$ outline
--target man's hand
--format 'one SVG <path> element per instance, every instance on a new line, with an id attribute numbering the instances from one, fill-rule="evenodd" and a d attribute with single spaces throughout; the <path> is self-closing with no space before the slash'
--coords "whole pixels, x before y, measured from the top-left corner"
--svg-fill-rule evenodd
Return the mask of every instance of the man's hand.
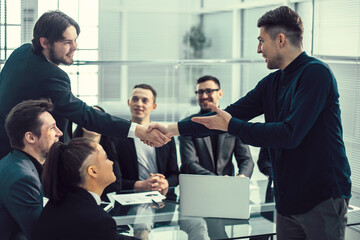
<path id="1" fill-rule="evenodd" d="M 169 138 L 173 137 L 174 136 L 178 136 L 179 134 L 177 123 L 171 123 L 167 125 L 162 124 L 158 123 L 152 123 L 148 125 L 148 130 L 146 131 L 150 132 L 156 129 L 163 133 L 164 134 Z"/>
<path id="2" fill-rule="evenodd" d="M 163 174 L 159 174 L 159 173 L 154 174 L 150 173 L 150 177 L 159 177 L 157 182 L 159 185 L 158 184 L 158 189 L 155 191 L 160 191 L 160 192 L 169 187 L 168 181 L 167 180 Z"/>
<path id="3" fill-rule="evenodd" d="M 232 117 L 229 113 L 221 109 L 220 109 L 212 103 L 208 103 L 211 108 L 211 110 L 216 112 L 217 114 L 212 116 L 204 117 L 193 117 L 191 120 L 198 123 L 202 124 L 208 128 L 217 130 L 228 131 L 228 126 L 230 121 Z"/>
<path id="4" fill-rule="evenodd" d="M 164 145 L 170 141 L 171 139 L 165 135 L 165 134 L 160 131 L 156 129 L 153 129 L 153 131 L 147 131 L 148 127 L 143 125 L 139 125 L 139 123 L 136 127 L 135 132 L 135 136 L 139 137 L 142 141 L 152 146 L 159 147 L 163 146 Z"/>
<path id="5" fill-rule="evenodd" d="M 167 188 L 168 188 L 168 181 L 166 180 L 164 175 L 160 174 L 154 174 L 150 173 L 150 177 L 145 180 L 141 181 L 136 181 L 134 185 L 134 189 L 141 190 L 145 190 L 145 191 L 149 190 L 154 191 L 162 191 Z"/>

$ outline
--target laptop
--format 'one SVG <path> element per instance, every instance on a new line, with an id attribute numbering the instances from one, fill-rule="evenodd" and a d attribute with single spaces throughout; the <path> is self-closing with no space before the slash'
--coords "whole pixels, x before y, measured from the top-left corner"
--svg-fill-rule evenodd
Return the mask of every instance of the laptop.
<path id="1" fill-rule="evenodd" d="M 249 219 L 250 215 L 250 206 L 249 202 L 250 182 L 249 178 L 245 177 L 222 176 L 206 175 L 180 174 L 179 178 L 180 184 L 180 214 L 186 216 L 211 217 L 220 218 Z"/>

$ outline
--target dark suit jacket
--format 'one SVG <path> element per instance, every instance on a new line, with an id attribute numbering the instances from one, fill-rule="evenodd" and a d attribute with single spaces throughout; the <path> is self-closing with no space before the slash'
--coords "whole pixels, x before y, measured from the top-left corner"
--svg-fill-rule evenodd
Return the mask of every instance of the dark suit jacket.
<path id="1" fill-rule="evenodd" d="M 5 118 L 13 106 L 24 100 L 46 98 L 51 99 L 55 107 L 53 115 L 59 128 L 64 134 L 62 141 L 68 141 L 71 134 L 71 127 L 68 122 L 70 120 L 84 127 L 89 130 L 98 132 L 108 136 L 119 137 L 127 137 L 130 126 L 130 122 L 93 109 L 72 94 L 71 89 L 69 76 L 62 70 L 48 61 L 43 54 L 37 55 L 33 53 L 31 44 L 24 44 L 13 52 L 5 64 L 0 74 L 0 157 L 5 156 L 11 149 L 4 127 Z"/>
<path id="2" fill-rule="evenodd" d="M 4 158 L 0 160 L 0 240 L 30 239 L 33 230 L 43 207 L 43 195 L 42 188 L 38 173 L 33 163 L 26 154 L 15 149 Z"/>
<path id="3" fill-rule="evenodd" d="M 123 189 L 133 189 L 135 182 L 139 180 L 138 162 L 136 150 L 135 145 L 133 139 L 127 138 L 129 139 L 122 139 L 117 142 L 117 152 L 119 155 L 119 163 L 122 174 L 123 185 Z M 178 177 L 179 173 L 177 161 L 175 142 L 173 137 L 170 142 L 163 146 L 156 149 L 156 160 L 158 169 L 158 173 L 164 174 L 170 186 L 178 186 Z"/>
<path id="4" fill-rule="evenodd" d="M 82 240 L 111 240 L 118 239 L 119 237 L 116 232 L 116 224 L 114 219 L 98 205 L 92 195 L 82 188 L 76 188 L 73 192 L 69 192 L 65 198 L 60 204 L 56 205 L 49 201 L 43 210 L 35 229 L 33 239 L 36 240 Z"/>
<path id="5" fill-rule="evenodd" d="M 272 178 L 272 165 L 270 160 L 269 151 L 268 153 L 268 148 L 264 147 L 263 146 L 260 150 L 258 159 L 257 164 L 260 172 L 267 176 Z"/>
<path id="6" fill-rule="evenodd" d="M 218 146 L 217 167 L 215 164 L 210 136 L 201 138 L 198 138 L 190 136 L 179 136 L 181 161 L 182 161 L 181 169 L 181 173 L 211 175 L 225 175 L 234 176 L 234 167 L 232 161 L 233 153 L 235 156 L 239 170 L 238 174 L 243 174 L 248 177 L 251 177 L 254 165 L 248 145 L 243 144 L 240 139 L 233 136 L 227 133 L 218 134 Z M 200 115 L 199 113 L 186 118 L 185 120 Z"/>

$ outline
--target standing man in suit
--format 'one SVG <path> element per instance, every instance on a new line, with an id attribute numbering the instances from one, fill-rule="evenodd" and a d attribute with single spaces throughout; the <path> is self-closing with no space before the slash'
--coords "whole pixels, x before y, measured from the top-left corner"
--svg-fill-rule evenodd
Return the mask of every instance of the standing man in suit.
<path id="1" fill-rule="evenodd" d="M 181 173 L 209 175 L 225 175 L 234 176 L 234 166 L 232 162 L 233 154 L 235 157 L 239 170 L 236 176 L 242 176 L 251 177 L 254 165 L 248 145 L 243 144 L 240 139 L 227 133 L 223 133 L 221 134 L 198 138 L 190 136 L 179 136 L 181 160 L 182 162 L 181 169 Z M 223 93 L 219 81 L 216 77 L 206 75 L 197 79 L 196 93 L 198 103 L 201 109 L 198 113 L 190 116 L 183 120 L 188 120 L 194 117 L 210 112 L 209 102 L 218 106 Z"/>
<path id="2" fill-rule="evenodd" d="M 175 142 L 173 138 L 169 143 L 159 148 L 151 147 L 145 144 L 137 138 L 133 139 L 129 139 L 120 140 L 117 147 L 117 151 L 119 155 L 120 168 L 122 172 L 123 180 L 123 189 L 150 190 L 162 191 L 170 186 L 178 186 L 178 175 L 179 173 L 176 153 Z M 144 84 L 139 84 L 134 87 L 128 102 L 132 117 L 131 121 L 141 125 L 150 124 L 150 114 L 157 108 L 156 99 L 157 93 L 150 85 Z"/>
<path id="3" fill-rule="evenodd" d="M 43 194 L 40 180 L 40 176 L 42 172 L 42 166 L 49 150 L 53 143 L 58 141 L 63 134 L 57 127 L 54 119 L 50 113 L 54 106 L 48 101 L 44 100 L 29 100 L 18 104 L 11 110 L 6 119 L 5 124 L 5 128 L 10 140 L 11 146 L 13 149 L 7 156 L 0 160 L 0 240 L 21 239 L 30 239 L 37 220 L 43 208 Z"/>
<path id="4" fill-rule="evenodd" d="M 0 74 L 0 158 L 6 155 L 11 149 L 9 141 L 6 135 L 4 127 L 5 117 L 16 104 L 25 100 L 45 98 L 50 99 L 54 105 L 54 117 L 59 127 L 64 133 L 62 141 L 67 142 L 71 136 L 71 124 L 69 124 L 69 120 L 90 130 L 109 136 L 125 138 L 130 137 L 134 138 L 135 136 L 145 140 L 148 139 L 156 146 L 161 146 L 170 140 L 158 131 L 151 133 L 146 133 L 146 126 L 136 124 L 110 115 L 96 110 L 86 104 L 72 94 L 69 75 L 58 67 L 60 64 L 69 65 L 73 64 L 73 55 L 77 48 L 77 38 L 80 32 L 80 27 L 74 20 L 65 14 L 59 11 L 51 11 L 45 13 L 39 18 L 34 27 L 32 44 L 27 43 L 14 50 L 6 62 Z"/>

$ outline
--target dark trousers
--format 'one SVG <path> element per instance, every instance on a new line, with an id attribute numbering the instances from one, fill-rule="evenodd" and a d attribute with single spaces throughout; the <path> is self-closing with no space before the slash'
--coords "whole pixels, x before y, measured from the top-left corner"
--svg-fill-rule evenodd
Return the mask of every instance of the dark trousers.
<path id="1" fill-rule="evenodd" d="M 341 240 L 345 239 L 345 230 L 347 222 L 347 206 L 348 208 L 347 200 L 342 198 L 332 198 L 332 197 L 315 206 L 314 208 L 303 214 L 284 216 L 278 213 L 277 216 L 276 228 L 277 232 L 277 239 L 281 240 Z"/>

